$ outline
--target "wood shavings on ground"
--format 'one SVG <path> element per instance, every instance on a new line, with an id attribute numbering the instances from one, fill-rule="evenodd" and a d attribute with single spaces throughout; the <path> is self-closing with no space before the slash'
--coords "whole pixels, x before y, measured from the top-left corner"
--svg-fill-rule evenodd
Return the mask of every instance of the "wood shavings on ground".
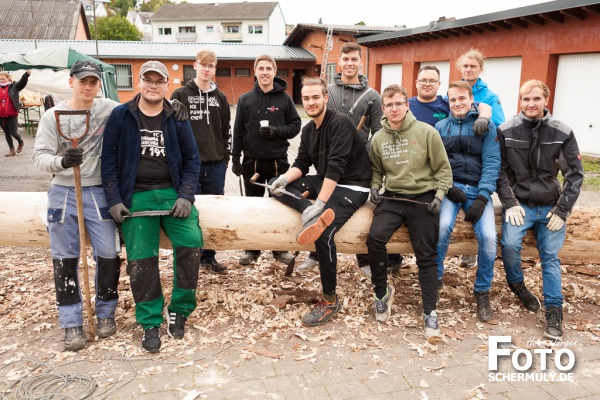
<path id="1" fill-rule="evenodd" d="M 243 349 L 253 353 L 274 359 L 278 359 L 282 357 L 283 355 L 263 349 L 250 347 L 246 347 Z"/>

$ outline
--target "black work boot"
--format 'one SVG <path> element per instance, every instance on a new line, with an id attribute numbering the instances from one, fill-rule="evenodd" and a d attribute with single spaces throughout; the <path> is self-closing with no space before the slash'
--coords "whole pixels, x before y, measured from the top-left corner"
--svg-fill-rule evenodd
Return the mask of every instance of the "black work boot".
<path id="1" fill-rule="evenodd" d="M 83 333 L 83 329 L 82 325 L 77 327 L 73 327 L 67 328 L 65 330 L 64 349 L 68 351 L 76 351 L 85 347 L 86 339 Z"/>
<path id="2" fill-rule="evenodd" d="M 511 291 L 516 294 L 525 307 L 530 311 L 535 312 L 539 310 L 541 306 L 539 299 L 528 290 L 523 282 L 519 282 L 521 283 L 511 284 L 509 283 L 508 285 Z"/>
<path id="3" fill-rule="evenodd" d="M 488 292 L 474 292 L 477 302 L 477 316 L 478 320 L 482 322 L 487 322 L 491 320 L 492 314 L 492 310 L 490 304 L 489 296 Z"/>
<path id="4" fill-rule="evenodd" d="M 563 333 L 562 330 L 563 312 L 562 308 L 555 306 L 548 306 L 545 311 L 546 321 L 546 328 L 544 333 L 544 337 L 554 340 L 558 340 L 562 338 Z"/>

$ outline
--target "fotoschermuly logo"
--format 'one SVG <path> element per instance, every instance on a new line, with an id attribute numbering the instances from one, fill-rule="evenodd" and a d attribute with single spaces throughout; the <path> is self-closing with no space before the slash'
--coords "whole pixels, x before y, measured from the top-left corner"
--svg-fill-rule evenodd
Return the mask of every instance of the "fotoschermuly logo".
<path id="1" fill-rule="evenodd" d="M 530 382 L 573 382 L 573 372 L 571 372 L 575 365 L 576 359 L 574 352 L 568 346 L 576 345 L 576 342 L 550 342 L 552 348 L 544 347 L 549 341 L 531 339 L 525 344 L 533 350 L 513 346 L 511 336 L 488 336 L 488 380 L 492 382 L 508 381 L 513 382 L 519 381 Z M 512 368 L 519 372 L 507 371 L 499 371 L 498 363 L 501 359 L 511 359 Z M 513 347 L 512 355 L 509 347 Z"/>

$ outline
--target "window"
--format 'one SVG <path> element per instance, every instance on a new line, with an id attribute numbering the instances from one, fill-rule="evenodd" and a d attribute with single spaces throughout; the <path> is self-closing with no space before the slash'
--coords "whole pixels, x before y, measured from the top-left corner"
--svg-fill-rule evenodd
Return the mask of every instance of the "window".
<path id="1" fill-rule="evenodd" d="M 251 34 L 262 34 L 263 32 L 263 26 L 261 25 L 249 25 L 248 28 L 248 33 Z"/>
<path id="2" fill-rule="evenodd" d="M 232 34 L 236 34 L 240 32 L 240 26 L 238 25 L 228 25 L 224 28 L 226 28 L 226 32 Z"/>
<path id="3" fill-rule="evenodd" d="M 333 84 L 334 82 L 334 77 L 336 73 L 336 68 L 337 64 L 335 63 L 328 63 L 326 73 L 326 80 L 328 84 Z"/>
<path id="4" fill-rule="evenodd" d="M 196 27 L 194 26 L 180 26 L 179 29 L 179 33 L 195 33 L 196 31 Z"/>
<path id="5" fill-rule="evenodd" d="M 216 76 L 225 77 L 230 77 L 231 75 L 231 69 L 229 68 L 217 68 L 216 72 Z"/>
<path id="6" fill-rule="evenodd" d="M 193 66 L 194 65 L 184 65 L 183 68 L 183 80 L 181 84 L 182 86 L 186 86 L 187 82 L 195 78 L 196 76 L 196 71 Z"/>
<path id="7" fill-rule="evenodd" d="M 287 69 L 278 69 L 276 75 L 278 77 L 288 77 L 289 73 L 289 70 Z"/>
<path id="8" fill-rule="evenodd" d="M 112 64 L 115 68 L 116 82 L 118 90 L 133 90 L 132 68 L 132 64 Z"/>
<path id="9" fill-rule="evenodd" d="M 235 71 L 235 76 L 238 77 L 250 77 L 250 68 L 236 68 Z"/>
<path id="10" fill-rule="evenodd" d="M 158 34 L 159 36 L 163 36 L 172 35 L 172 29 L 170 28 L 158 28 Z"/>
<path id="11" fill-rule="evenodd" d="M 210 25 L 206 26 L 206 33 L 214 33 L 214 26 Z"/>

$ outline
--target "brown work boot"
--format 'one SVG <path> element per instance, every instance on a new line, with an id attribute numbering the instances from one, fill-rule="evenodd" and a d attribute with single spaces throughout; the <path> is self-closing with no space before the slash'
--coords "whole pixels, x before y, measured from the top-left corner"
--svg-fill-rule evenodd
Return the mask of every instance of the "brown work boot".
<path id="1" fill-rule="evenodd" d="M 18 147 L 16 151 L 17 153 L 21 153 L 24 147 L 24 141 L 22 140 L 18 145 Z"/>
<path id="2" fill-rule="evenodd" d="M 307 245 L 315 242 L 321 235 L 328 226 L 333 222 L 335 218 L 335 214 L 332 209 L 328 208 L 322 213 L 318 216 L 309 221 L 304 225 L 302 229 L 297 235 L 296 239 L 297 243 L 303 245 Z"/>
<path id="3" fill-rule="evenodd" d="M 5 158 L 6 157 L 16 156 L 16 152 L 14 148 L 10 148 L 10 150 L 8 154 L 5 154 Z"/>

